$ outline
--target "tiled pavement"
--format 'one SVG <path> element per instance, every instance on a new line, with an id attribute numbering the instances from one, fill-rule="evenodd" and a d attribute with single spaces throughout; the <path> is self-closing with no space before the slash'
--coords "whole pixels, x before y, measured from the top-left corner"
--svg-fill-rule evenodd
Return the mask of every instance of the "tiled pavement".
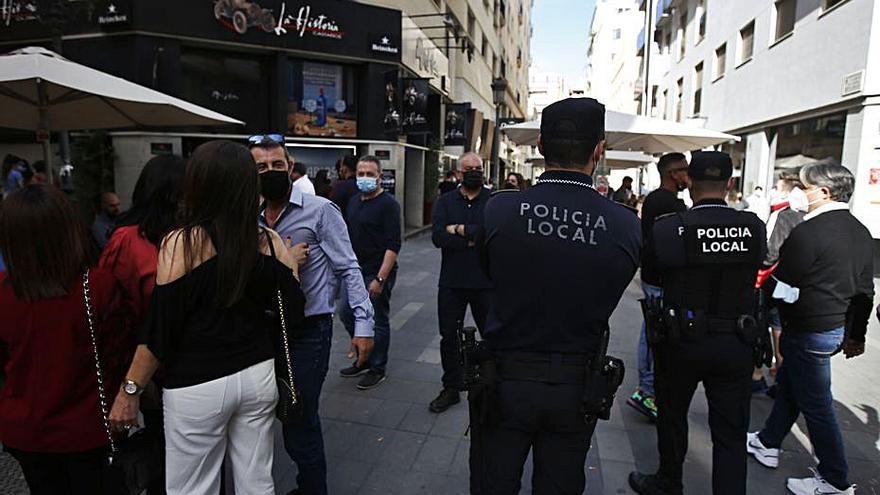
<path id="1" fill-rule="evenodd" d="M 355 389 L 355 381 L 339 378 L 337 370 L 347 365 L 348 335 L 336 324 L 330 368 L 321 403 L 329 470 L 330 493 L 334 495 L 363 494 L 467 494 L 467 422 L 465 402 L 438 416 L 427 411 L 427 404 L 439 392 L 440 372 L 436 312 L 436 282 L 441 258 L 426 235 L 407 242 L 401 254 L 400 270 L 392 302 L 392 341 L 387 381 L 374 390 L 362 392 Z M 632 283 L 612 319 L 611 353 L 624 359 L 629 370 L 610 422 L 599 422 L 585 469 L 588 481 L 587 494 L 632 494 L 626 483 L 626 475 L 635 468 L 649 471 L 657 468 L 655 427 L 625 405 L 625 396 L 637 382 L 635 344 L 641 319 L 636 301 L 640 294 L 636 282 Z M 859 494 L 880 494 L 880 384 L 880 327 L 872 320 L 867 356 L 849 362 L 837 357 L 834 361 L 834 387 L 838 417 L 844 430 L 853 481 L 860 485 Z M 749 461 L 749 494 L 783 494 L 786 477 L 807 475 L 807 467 L 813 465 L 802 421 L 785 442 L 781 468 L 773 472 Z M 703 394 L 698 392 L 691 409 L 690 450 L 685 466 L 686 494 L 705 494 L 711 491 L 711 440 L 707 425 L 707 408 Z M 278 493 L 284 494 L 295 485 L 295 469 L 280 446 L 279 436 L 275 469 Z M 0 457 L 0 494 L 25 493 L 8 457 Z M 768 397 L 755 397 L 752 407 L 752 427 L 759 428 L 773 404 Z M 529 493 L 530 465 L 526 464 L 523 493 Z"/>

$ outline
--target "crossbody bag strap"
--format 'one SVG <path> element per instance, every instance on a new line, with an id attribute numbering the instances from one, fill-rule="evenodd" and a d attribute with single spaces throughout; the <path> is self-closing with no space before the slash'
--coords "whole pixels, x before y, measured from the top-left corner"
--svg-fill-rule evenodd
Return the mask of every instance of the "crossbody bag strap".
<path id="1" fill-rule="evenodd" d="M 275 278 L 276 284 L 276 296 L 280 322 L 282 339 L 287 376 L 291 389 L 295 391 L 293 366 L 288 334 L 280 282 L 277 277 L 277 271 Z M 268 231 L 265 228 L 263 231 L 266 237 L 269 249 L 272 257 L 278 260 L 275 250 L 273 241 Z M 293 404 L 296 404 L 298 399 L 295 393 L 291 395 Z"/>
<path id="2" fill-rule="evenodd" d="M 110 448 L 110 453 L 108 456 L 108 462 L 112 465 L 114 461 L 114 457 L 117 453 L 117 446 L 111 432 L 108 402 L 104 385 L 104 376 L 102 364 L 100 356 L 94 321 L 94 316 L 92 308 L 90 293 L 89 270 L 85 270 L 82 277 L 83 296 L 86 320 L 89 330 L 93 351 L 97 381 L 99 404 L 101 411 L 104 428 L 106 433 Z"/>

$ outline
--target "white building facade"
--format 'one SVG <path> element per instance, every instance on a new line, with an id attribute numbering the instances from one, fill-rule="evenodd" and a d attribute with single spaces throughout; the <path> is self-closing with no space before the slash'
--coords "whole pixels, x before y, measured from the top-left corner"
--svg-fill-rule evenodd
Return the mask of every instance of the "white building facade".
<path id="1" fill-rule="evenodd" d="M 880 240 L 880 0 L 647 0 L 641 4 L 654 26 L 647 93 L 641 96 L 642 102 L 649 102 L 651 115 L 695 124 L 741 136 L 741 142 L 723 147 L 732 154 L 743 194 L 748 194 L 758 185 L 769 191 L 782 168 L 816 159 L 835 159 L 853 171 L 857 181 L 851 205 L 853 213 L 870 229 L 874 238 Z M 640 37 L 640 53 L 644 52 L 644 32 Z"/>
<path id="2" fill-rule="evenodd" d="M 636 42 L 643 25 L 644 13 L 639 10 L 639 2 L 635 0 L 599 0 L 595 6 L 591 24 L 587 57 L 588 61 L 586 79 L 586 95 L 597 99 L 609 109 L 632 113 L 636 113 L 638 104 L 634 99 L 636 83 L 640 76 Z"/>

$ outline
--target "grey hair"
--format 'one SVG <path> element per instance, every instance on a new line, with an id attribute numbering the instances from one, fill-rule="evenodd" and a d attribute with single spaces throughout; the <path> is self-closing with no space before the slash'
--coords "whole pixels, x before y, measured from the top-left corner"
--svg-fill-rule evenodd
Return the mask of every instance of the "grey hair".
<path id="1" fill-rule="evenodd" d="M 834 201 L 845 202 L 849 202 L 854 190 L 855 179 L 851 171 L 845 167 L 836 163 L 829 161 L 820 161 L 803 166 L 800 172 L 801 183 L 827 188 L 830 192 L 831 197 Z"/>
<path id="2" fill-rule="evenodd" d="M 467 159 L 471 158 L 476 159 L 481 166 L 483 165 L 483 161 L 479 154 L 472 152 L 467 152 L 460 156 L 458 161 L 459 165 L 459 168 L 461 168 L 462 163 Z"/>

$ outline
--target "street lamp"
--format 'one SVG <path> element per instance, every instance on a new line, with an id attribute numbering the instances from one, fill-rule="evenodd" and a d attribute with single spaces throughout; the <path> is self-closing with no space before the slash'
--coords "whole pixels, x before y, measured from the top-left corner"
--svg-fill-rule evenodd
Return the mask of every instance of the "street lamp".
<path id="1" fill-rule="evenodd" d="M 501 180 L 501 173 L 499 156 L 500 142 L 500 121 L 501 107 L 506 101 L 506 93 L 508 82 L 503 78 L 495 78 L 491 85 L 496 112 L 495 119 L 494 135 L 492 144 L 491 159 L 492 166 L 494 167 L 493 172 L 495 188 L 500 188 Z"/>

